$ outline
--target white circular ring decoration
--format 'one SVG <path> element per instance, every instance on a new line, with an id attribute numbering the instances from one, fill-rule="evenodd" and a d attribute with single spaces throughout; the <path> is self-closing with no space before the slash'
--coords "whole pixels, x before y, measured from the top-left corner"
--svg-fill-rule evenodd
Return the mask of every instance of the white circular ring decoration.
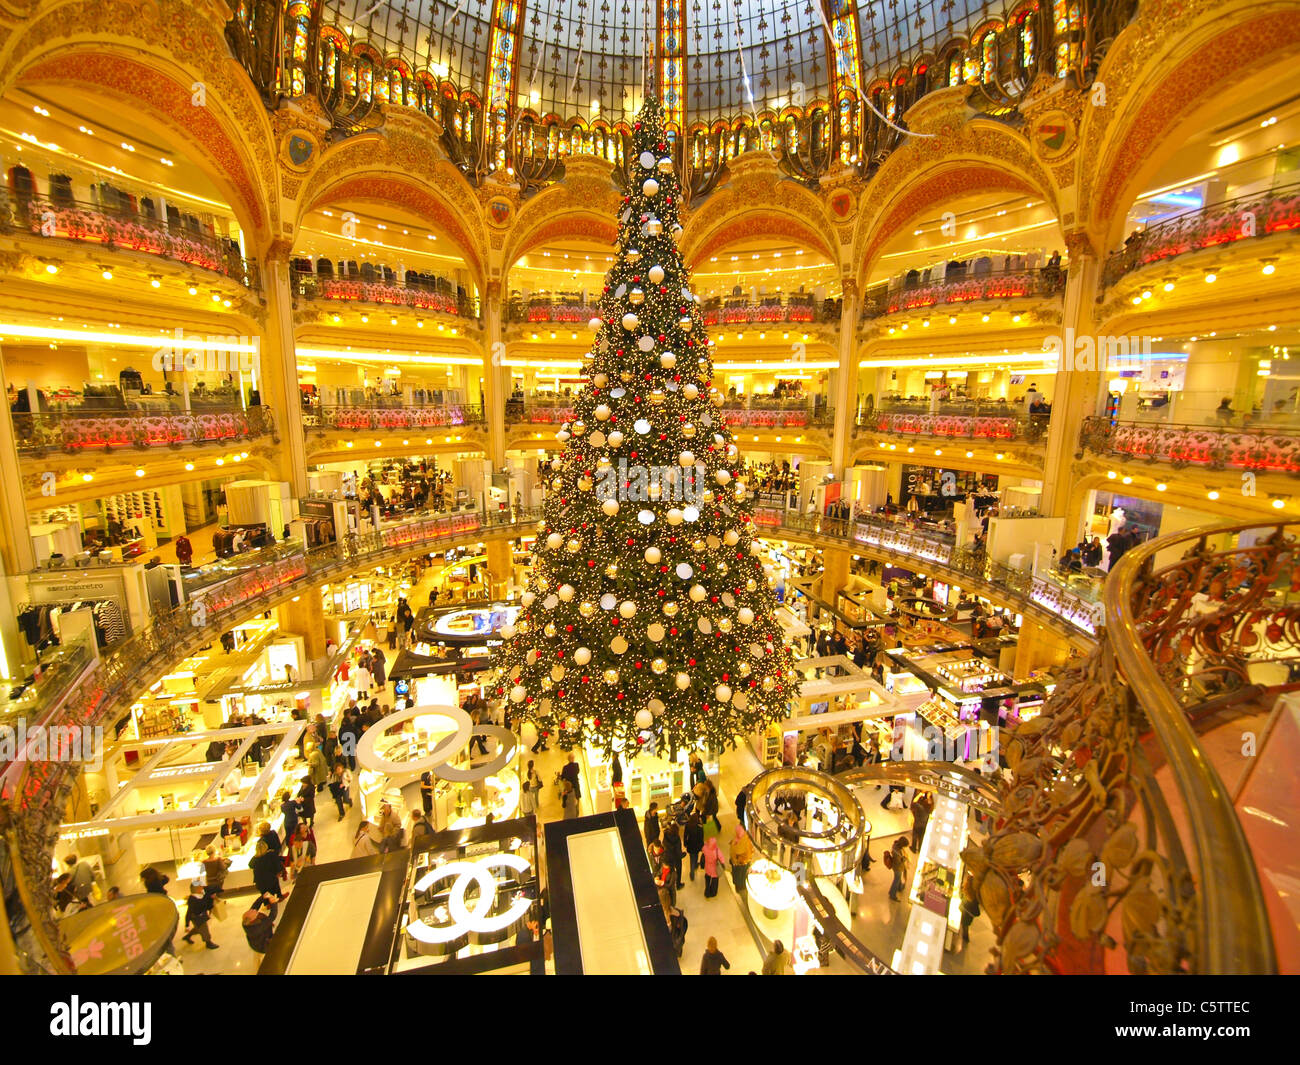
<path id="1" fill-rule="evenodd" d="M 443 764 L 432 771 L 444 780 L 455 783 L 468 783 L 482 780 L 497 773 L 513 760 L 518 744 L 517 736 L 503 727 L 491 724 L 481 724 L 472 727 L 470 737 L 478 736 L 499 740 L 500 749 L 496 755 L 485 762 L 467 769 L 456 768 Z"/>
<path id="2" fill-rule="evenodd" d="M 453 924 L 437 928 L 419 920 L 408 924 L 406 930 L 417 940 L 432 944 L 451 942 L 467 932 L 490 934 L 506 929 L 523 917 L 533 903 L 526 897 L 515 899 L 505 912 L 496 916 L 488 916 L 499 893 L 499 881 L 490 872 L 494 867 L 505 866 L 520 874 L 528 872 L 531 867 L 525 859 L 508 851 L 484 857 L 476 861 L 452 861 L 432 869 L 414 885 L 414 890 L 422 893 L 444 880 L 455 877 L 448 899 L 448 911 Z M 465 901 L 470 882 L 478 886 L 478 895 L 471 910 Z"/>
<path id="3" fill-rule="evenodd" d="M 356 757 L 359 765 L 363 768 L 388 775 L 419 774 L 427 770 L 437 770 L 466 745 L 475 726 L 467 713 L 460 708 L 437 704 L 412 706 L 384 718 L 377 725 L 364 733 L 356 748 Z M 453 723 L 456 730 L 445 737 L 424 757 L 407 761 L 395 762 L 379 756 L 375 750 L 376 742 L 394 726 L 421 717 L 440 717 Z"/>

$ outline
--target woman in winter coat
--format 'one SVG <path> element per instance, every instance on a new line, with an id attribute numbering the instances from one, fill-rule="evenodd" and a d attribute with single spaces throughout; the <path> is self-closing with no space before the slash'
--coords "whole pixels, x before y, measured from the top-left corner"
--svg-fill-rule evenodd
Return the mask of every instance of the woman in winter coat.
<path id="1" fill-rule="evenodd" d="M 704 833 L 699 815 L 693 811 L 689 815 L 683 831 L 683 844 L 690 857 L 690 879 L 694 881 L 697 869 L 700 864 L 700 854 L 704 845 Z"/>
<path id="2" fill-rule="evenodd" d="M 747 887 L 747 877 L 749 868 L 754 856 L 754 848 L 742 825 L 737 825 L 730 847 L 729 859 L 731 870 L 733 886 L 738 896 L 744 897 Z"/>
<path id="3" fill-rule="evenodd" d="M 662 836 L 663 861 L 674 873 L 676 880 L 673 890 L 680 890 L 684 885 L 682 874 L 682 863 L 684 855 L 681 838 L 677 825 L 671 822 L 664 828 Z"/>
<path id="4" fill-rule="evenodd" d="M 719 849 L 716 836 L 710 836 L 704 843 L 702 854 L 702 861 L 705 878 L 705 898 L 711 898 L 716 897 L 719 885 L 719 880 L 722 862 L 722 856 Z"/>

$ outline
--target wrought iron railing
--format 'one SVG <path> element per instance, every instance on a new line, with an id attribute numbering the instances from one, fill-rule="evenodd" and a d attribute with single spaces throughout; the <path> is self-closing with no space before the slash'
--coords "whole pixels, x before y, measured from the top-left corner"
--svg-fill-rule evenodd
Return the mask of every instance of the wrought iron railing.
<path id="1" fill-rule="evenodd" d="M 734 429 L 765 430 L 776 430 L 834 426 L 834 408 L 815 401 L 813 397 L 797 400 L 766 400 L 753 396 L 742 404 L 735 401 L 724 401 L 721 408 L 723 418 L 726 424 Z"/>
<path id="2" fill-rule="evenodd" d="M 155 412 L 143 411 L 91 411 L 77 410 L 53 413 L 12 413 L 12 418 L 18 449 L 21 454 L 37 456 L 59 450 L 69 453 L 110 451 L 126 448 L 144 449 L 209 444 L 225 444 L 275 434 L 275 428 L 270 407 L 257 406 L 244 409 L 216 408 L 209 410 Z"/>
<path id="3" fill-rule="evenodd" d="M 831 518 L 820 515 L 801 515 L 769 509 L 755 510 L 755 525 L 766 535 L 839 540 L 849 549 L 869 548 L 945 571 L 949 581 L 1015 607 L 1017 611 L 1049 622 L 1076 636 L 1094 637 L 1102 619 L 1094 586 L 1067 583 L 1063 578 L 1018 570 L 988 558 L 986 553 L 957 547 L 951 534 L 916 530 L 905 524 L 872 515 L 849 518 Z"/>
<path id="4" fill-rule="evenodd" d="M 371 274 L 334 278 L 303 270 L 293 270 L 292 275 L 293 292 L 302 299 L 349 303 L 366 303 L 389 307 L 402 307 L 472 319 L 480 317 L 480 300 L 462 291 L 446 279 L 415 277 L 408 273 L 404 280 Z"/>
<path id="5" fill-rule="evenodd" d="M 1278 964 L 1265 896 L 1248 839 L 1212 759 L 1192 727 L 1198 715 L 1236 703 L 1260 705 L 1295 687 L 1300 671 L 1300 600 L 1291 575 L 1299 561 L 1295 525 L 1195 529 L 1138 545 L 1118 562 L 1104 589 L 1105 629 L 1100 643 L 1087 662 L 1062 676 L 1041 717 L 1016 730 L 1002 751 L 1014 777 L 1002 787 L 1004 821 L 985 844 L 963 854 L 978 885 L 980 905 L 1000 938 L 1002 972 L 1106 972 L 1122 964 L 1135 973 L 1272 973 Z M 1157 568 L 1155 558 L 1181 549 L 1182 559 Z M 1210 546 L 1227 535 L 1226 547 Z"/>
<path id="6" fill-rule="evenodd" d="M 1042 442 L 1046 440 L 1051 414 L 1026 416 L 1007 414 L 951 414 L 876 410 L 860 414 L 856 428 L 861 433 L 895 434 L 972 440 Z"/>
<path id="7" fill-rule="evenodd" d="M 61 647 L 53 658 L 43 663 L 41 674 L 17 696 L 0 703 L 0 725 L 13 727 L 18 719 L 34 720 L 51 711 L 92 662 L 93 654 L 89 641 Z"/>
<path id="8" fill-rule="evenodd" d="M 599 304 L 587 302 L 580 297 L 550 297 L 537 296 L 524 300 L 514 296 L 505 305 L 505 318 L 507 322 L 538 323 L 553 323 L 570 325 L 585 324 L 600 314 Z"/>
<path id="9" fill-rule="evenodd" d="M 974 266 L 960 271 L 949 269 L 942 277 L 926 279 L 921 274 L 909 274 L 899 286 L 869 290 L 865 293 L 861 318 L 866 321 L 902 311 L 942 308 L 969 302 L 1052 296 L 1064 290 L 1066 272 L 1060 265 L 1025 269 L 992 269 L 991 264 L 985 272 Z"/>
<path id="10" fill-rule="evenodd" d="M 1300 473 L 1300 427 L 1262 424 L 1254 426 L 1193 425 L 1152 422 L 1112 422 L 1104 416 L 1091 416 L 1084 419 L 1080 432 L 1080 449 L 1101 455 L 1139 459 L 1154 463 L 1166 463 L 1175 468 L 1198 466 L 1215 470 L 1232 469 L 1262 472 Z"/>
<path id="11" fill-rule="evenodd" d="M 313 405 L 303 410 L 304 427 L 308 429 L 351 431 L 379 431 L 466 428 L 480 427 L 484 422 L 483 407 L 464 404 L 421 405 L 417 406 L 391 405 L 379 402 L 374 405 Z"/>
<path id="12" fill-rule="evenodd" d="M 25 196 L 10 192 L 0 211 L 0 232 L 19 230 L 39 237 L 102 245 L 107 251 L 122 250 L 138 252 L 183 263 L 223 275 L 252 290 L 260 288 L 257 264 L 240 256 L 238 245 L 227 238 L 211 235 L 199 229 L 169 222 L 129 208 L 115 208 L 69 199 L 52 200 L 38 195 Z"/>
<path id="13" fill-rule="evenodd" d="M 775 325 L 785 323 L 801 324 L 824 323 L 839 324 L 842 304 L 839 300 L 816 300 L 811 296 L 801 296 L 792 294 L 783 299 L 774 297 L 755 301 L 744 297 L 719 297 L 703 301 L 701 311 L 704 324 L 710 327 L 721 325 Z"/>
<path id="14" fill-rule="evenodd" d="M 552 401 L 544 398 L 531 397 L 527 398 L 511 398 L 505 402 L 505 420 L 507 424 L 525 423 L 536 424 L 561 424 L 574 418 L 573 398 Z"/>
<path id="15" fill-rule="evenodd" d="M 1126 241 L 1124 247 L 1108 256 L 1102 275 L 1103 288 L 1109 287 L 1131 272 L 1187 253 L 1230 244 L 1247 239 L 1267 236 L 1300 228 L 1300 181 L 1211 204 L 1183 213 L 1133 234 Z"/>

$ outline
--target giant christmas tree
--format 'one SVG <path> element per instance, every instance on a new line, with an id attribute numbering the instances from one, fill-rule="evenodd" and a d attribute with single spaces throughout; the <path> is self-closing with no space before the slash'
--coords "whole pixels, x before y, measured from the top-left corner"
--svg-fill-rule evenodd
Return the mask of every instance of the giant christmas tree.
<path id="1" fill-rule="evenodd" d="M 564 449 L 550 464 L 548 492 L 521 611 L 494 658 L 497 695 L 510 700 L 511 710 L 566 747 L 585 742 L 630 756 L 645 749 L 672 755 L 703 742 L 719 750 L 783 715 L 797 685 L 790 652 L 783 641 L 751 521 L 751 505 L 738 450 L 720 412 L 723 396 L 713 386 L 709 344 L 677 243 L 680 188 L 664 135 L 661 106 L 650 96 L 635 123 L 631 178 L 619 221 L 618 252 L 604 287 L 574 418 L 556 434 Z"/>

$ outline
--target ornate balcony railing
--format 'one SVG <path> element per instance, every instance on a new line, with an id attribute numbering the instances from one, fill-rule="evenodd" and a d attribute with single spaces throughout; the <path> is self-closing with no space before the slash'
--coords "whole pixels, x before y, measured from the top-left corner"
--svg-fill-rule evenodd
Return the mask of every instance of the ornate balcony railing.
<path id="1" fill-rule="evenodd" d="M 1219 202 L 1186 212 L 1132 235 L 1121 249 L 1111 254 L 1105 264 L 1102 277 L 1103 288 L 1109 287 L 1132 271 L 1191 252 L 1300 228 L 1300 181 L 1256 193 Z"/>
<path id="2" fill-rule="evenodd" d="M 862 320 L 866 321 L 902 311 L 920 310 L 978 301 L 1050 296 L 1062 292 L 1067 272 L 1061 266 L 1021 269 L 985 270 L 981 271 L 978 263 L 961 271 L 950 269 L 940 278 L 924 279 L 923 275 L 907 275 L 901 286 L 867 291 L 863 304 Z"/>
<path id="3" fill-rule="evenodd" d="M 1092 416 L 1084 419 L 1080 432 L 1080 449 L 1097 454 L 1165 463 L 1175 468 L 1198 466 L 1214 470 L 1233 469 L 1261 472 L 1300 473 L 1300 429 L 1290 426 L 1264 425 L 1237 427 L 1222 425 L 1192 425 L 1151 422 L 1112 422 L 1103 416 Z"/>
<path id="4" fill-rule="evenodd" d="M 532 424 L 561 424 L 574 418 L 573 400 L 551 401 L 536 398 L 518 399 L 513 398 L 506 401 L 505 409 L 505 420 L 507 424 L 527 423 Z"/>
<path id="5" fill-rule="evenodd" d="M 972 440 L 1042 442 L 1046 439 L 1051 414 L 1029 416 L 982 414 L 934 414 L 878 410 L 861 414 L 857 424 L 858 431 L 864 433 L 896 434 Z"/>
<path id="6" fill-rule="evenodd" d="M 1277 968 L 1275 945 L 1255 856 L 1231 798 L 1192 722 L 1208 710 L 1239 702 L 1268 706 L 1279 693 L 1293 689 L 1300 666 L 1300 598 L 1292 574 L 1300 562 L 1295 525 L 1195 529 L 1139 545 L 1119 561 L 1104 587 L 1105 630 L 1101 642 L 1087 662 L 1063 675 L 1039 718 L 1015 730 L 1003 751 L 1014 778 L 1002 786 L 1003 822 L 986 843 L 963 854 L 977 885 L 980 904 L 999 937 L 1002 972 L 1108 972 L 1124 966 L 1133 973 L 1273 973 Z M 1156 570 L 1155 557 L 1181 548 L 1182 559 Z M 1227 534 L 1234 542 L 1222 550 L 1209 545 Z M 1279 898 L 1273 912 L 1288 912 Z"/>
<path id="7" fill-rule="evenodd" d="M 1101 613 L 1095 590 L 1090 586 L 1077 586 L 1051 576 L 1037 575 L 1012 568 L 970 550 L 956 547 L 951 535 L 911 529 L 907 525 L 872 516 L 843 519 L 814 515 L 800 515 L 769 509 L 757 509 L 754 523 L 768 535 L 781 535 L 797 539 L 815 537 L 842 541 L 847 548 L 872 548 L 907 558 L 910 562 L 942 567 L 958 583 L 1016 607 L 1019 612 L 1046 618 L 1077 635 L 1094 636 L 1100 624 Z"/>
<path id="8" fill-rule="evenodd" d="M 225 444 L 274 434 L 275 429 L 270 407 L 258 406 L 245 409 L 216 408 L 209 410 L 155 412 L 143 411 L 70 411 L 58 413 L 15 413 L 11 415 L 20 454 L 38 456 L 60 450 L 70 454 L 85 452 L 109 452 L 120 449 L 176 448 L 213 443 Z"/>
<path id="9" fill-rule="evenodd" d="M 752 430 L 776 430 L 834 426 L 834 409 L 824 404 L 817 404 L 811 399 L 783 401 L 779 400 L 771 401 L 753 398 L 744 407 L 732 401 L 725 401 L 721 408 L 725 423 L 733 428 L 742 428 Z"/>
<path id="10" fill-rule="evenodd" d="M 515 297 L 505 305 L 506 321 L 514 323 L 553 323 L 570 325 L 579 324 L 584 325 L 600 313 L 598 305 L 586 302 L 579 297 L 534 297 L 524 300 Z"/>
<path id="11" fill-rule="evenodd" d="M 481 407 L 463 404 L 416 406 L 378 404 L 373 406 L 347 405 L 314 405 L 303 410 L 304 427 L 308 429 L 349 431 L 465 428 L 482 426 L 485 415 Z"/>
<path id="12" fill-rule="evenodd" d="M 332 278 L 296 269 L 291 276 L 295 294 L 304 299 L 351 303 L 366 303 L 389 307 L 402 307 L 472 319 L 480 317 L 479 299 L 458 291 L 455 285 L 443 279 L 416 279 L 408 275 L 405 280 L 361 277 Z"/>
<path id="13" fill-rule="evenodd" d="M 99 244 L 109 251 L 118 250 L 133 251 L 175 261 L 220 274 L 254 291 L 260 287 L 257 264 L 239 256 L 238 245 L 230 240 L 181 225 L 177 226 L 134 210 L 116 209 L 69 199 L 54 201 L 35 195 L 24 197 L 10 193 L 0 210 L 0 232 L 21 231 L 41 238 Z"/>
<path id="14" fill-rule="evenodd" d="M 772 298 L 755 301 L 742 297 L 713 298 L 702 303 L 701 309 L 704 325 L 711 327 L 722 325 L 741 325 L 839 323 L 842 303 L 838 300 L 815 301 L 811 296 L 790 295 L 783 300 Z"/>

